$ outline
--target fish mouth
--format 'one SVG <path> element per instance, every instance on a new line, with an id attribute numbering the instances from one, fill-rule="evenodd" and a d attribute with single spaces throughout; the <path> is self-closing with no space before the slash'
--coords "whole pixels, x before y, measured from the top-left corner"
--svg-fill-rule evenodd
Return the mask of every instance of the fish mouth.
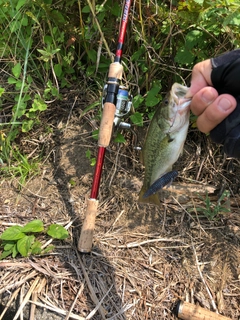
<path id="1" fill-rule="evenodd" d="M 172 87 L 171 94 L 173 98 L 173 100 L 181 109 L 185 109 L 191 102 L 191 98 L 186 98 L 186 95 L 189 89 L 188 87 L 181 85 L 177 83 L 174 83 Z"/>

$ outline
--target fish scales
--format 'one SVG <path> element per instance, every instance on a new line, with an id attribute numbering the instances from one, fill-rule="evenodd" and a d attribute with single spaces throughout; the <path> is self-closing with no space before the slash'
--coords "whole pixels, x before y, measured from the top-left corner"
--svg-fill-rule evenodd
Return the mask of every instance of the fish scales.
<path id="1" fill-rule="evenodd" d="M 189 88 L 176 83 L 172 87 L 169 93 L 157 109 L 151 121 L 144 144 L 142 155 L 143 163 L 145 167 L 145 175 L 142 189 L 139 196 L 139 201 L 153 203 L 158 205 L 160 204 L 159 199 L 157 194 L 154 194 L 144 199 L 144 195 L 154 182 L 172 170 L 172 166 L 176 162 L 182 151 L 186 137 L 189 124 L 189 116 L 190 112 L 189 107 L 191 99 L 184 98 Z"/>

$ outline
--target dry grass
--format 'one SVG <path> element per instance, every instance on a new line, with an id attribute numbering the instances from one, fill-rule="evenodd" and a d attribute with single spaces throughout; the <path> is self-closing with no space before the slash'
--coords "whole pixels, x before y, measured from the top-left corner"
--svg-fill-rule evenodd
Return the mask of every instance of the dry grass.
<path id="1" fill-rule="evenodd" d="M 23 314 L 29 313 L 30 320 L 40 317 L 42 310 L 46 309 L 53 312 L 61 319 L 176 319 L 172 311 L 176 303 L 179 299 L 193 303 L 236 320 L 240 317 L 239 305 L 240 301 L 240 229 L 238 184 L 239 163 L 223 157 L 209 142 L 204 136 L 190 130 L 185 152 L 177 165 L 181 170 L 180 178 L 168 189 L 162 193 L 163 201 L 160 208 L 154 206 L 138 204 L 137 200 L 142 181 L 143 169 L 139 161 L 139 156 L 132 148 L 132 137 L 130 133 L 126 134 L 128 143 L 119 147 L 113 144 L 107 153 L 99 196 L 100 202 L 94 236 L 94 244 L 91 254 L 79 254 L 76 247 L 85 211 L 85 198 L 91 187 L 93 170 L 85 156 L 86 149 L 91 149 L 93 156 L 96 151 L 96 144 L 89 135 L 92 129 L 91 113 L 79 120 L 78 110 L 71 110 L 72 114 L 69 118 L 69 110 L 59 107 L 59 119 L 50 123 L 54 129 L 53 134 L 46 136 L 44 142 L 48 160 L 41 167 L 41 175 L 33 179 L 19 191 L 15 180 L 2 180 L 0 185 L 1 191 L 0 200 L 1 232 L 10 224 L 23 224 L 37 218 L 43 219 L 45 226 L 54 222 L 69 226 L 70 238 L 63 242 L 55 241 L 55 249 L 53 253 L 43 256 L 9 259 L 0 262 L 1 279 L 0 284 L 1 301 L 5 306 L 0 318 L 4 320 L 4 311 L 15 308 L 15 318 L 23 319 Z M 220 214 L 211 221 L 195 210 L 205 205 L 199 194 L 204 198 L 207 191 L 213 204 L 217 203 L 221 187 L 230 190 L 231 196 L 226 204 L 230 212 Z M 25 138 L 22 142 L 22 147 L 32 149 Z M 37 129 L 31 138 L 35 139 L 39 133 Z M 42 241 L 46 244 L 48 240 L 43 236 Z M 69 183 L 71 179 L 76 183 L 73 185 Z"/>

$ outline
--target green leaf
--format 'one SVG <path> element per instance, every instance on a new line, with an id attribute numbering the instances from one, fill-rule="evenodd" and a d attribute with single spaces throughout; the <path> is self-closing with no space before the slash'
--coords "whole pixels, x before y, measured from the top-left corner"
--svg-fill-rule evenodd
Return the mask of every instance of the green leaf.
<path id="1" fill-rule="evenodd" d="M 31 249 L 31 253 L 34 254 L 40 254 L 42 251 L 41 246 L 43 245 L 38 241 L 36 241 L 32 244 Z"/>
<path id="2" fill-rule="evenodd" d="M 24 233 L 31 232 L 42 232 L 44 230 L 43 223 L 41 220 L 34 220 L 28 223 L 23 227 L 22 232 L 26 232 Z"/>
<path id="3" fill-rule="evenodd" d="M 38 98 L 39 99 L 34 99 L 32 105 L 32 106 L 29 111 L 45 111 L 47 109 L 47 105 L 43 100 Z"/>
<path id="4" fill-rule="evenodd" d="M 203 5 L 204 1 L 205 0 L 196 0 L 192 1 L 200 5 Z"/>
<path id="5" fill-rule="evenodd" d="M 17 244 L 15 244 L 12 251 L 12 257 L 15 258 L 19 252 L 18 252 L 17 248 Z"/>
<path id="6" fill-rule="evenodd" d="M 0 87 L 0 97 L 4 94 L 5 90 L 5 89 Z"/>
<path id="7" fill-rule="evenodd" d="M 91 11 L 89 6 L 87 5 L 88 6 L 84 6 L 82 10 L 82 13 L 90 13 L 90 11 Z"/>
<path id="8" fill-rule="evenodd" d="M 47 247 L 42 251 L 42 254 L 45 254 L 50 252 L 54 249 L 54 245 L 51 245 Z"/>
<path id="9" fill-rule="evenodd" d="M 133 101 L 133 105 L 136 110 L 143 102 L 144 100 L 145 99 L 141 96 L 143 95 L 137 94 L 139 95 L 134 96 Z"/>
<path id="10" fill-rule="evenodd" d="M 22 239 L 18 240 L 17 245 L 17 249 L 19 252 L 23 257 L 27 257 L 30 252 L 30 248 L 35 238 L 33 235 L 29 236 L 25 235 Z"/>
<path id="11" fill-rule="evenodd" d="M 62 226 L 57 224 L 53 224 L 51 225 L 50 225 L 47 231 L 47 234 L 53 238 L 58 239 L 64 239 L 68 237 L 68 231 Z"/>
<path id="12" fill-rule="evenodd" d="M 223 23 L 223 26 L 231 25 L 235 25 L 239 26 L 240 24 L 240 13 L 238 8 L 237 10 L 229 14 L 225 19 Z"/>
<path id="13" fill-rule="evenodd" d="M 51 13 L 51 15 L 54 22 L 55 20 L 56 25 L 59 25 L 61 22 L 62 24 L 65 23 L 65 20 L 63 16 L 60 11 L 56 10 L 52 10 Z"/>
<path id="14" fill-rule="evenodd" d="M 62 74 L 62 65 L 60 64 L 55 64 L 54 66 L 54 70 L 57 77 L 60 77 Z"/>
<path id="15" fill-rule="evenodd" d="M 28 27 L 28 19 L 26 15 L 25 17 L 23 17 L 21 21 L 22 25 L 26 27 L 27 25 Z"/>
<path id="16" fill-rule="evenodd" d="M 72 177 L 69 182 L 69 183 L 73 188 L 76 184 L 76 182 Z"/>
<path id="17" fill-rule="evenodd" d="M 11 254 L 12 252 L 12 250 L 8 250 L 10 251 L 3 251 L 0 256 L 0 260 L 4 259 L 5 258 Z"/>
<path id="18" fill-rule="evenodd" d="M 22 125 L 22 132 L 26 132 L 30 131 L 33 127 L 34 123 L 34 120 L 26 119 L 28 120 L 23 120 Z"/>
<path id="19" fill-rule="evenodd" d="M 89 59 L 93 62 L 96 62 L 97 56 L 97 52 L 93 49 L 89 50 L 88 51 L 88 55 Z"/>
<path id="20" fill-rule="evenodd" d="M 90 159 L 91 157 L 91 151 L 88 149 L 85 154 L 87 159 Z"/>
<path id="21" fill-rule="evenodd" d="M 146 100 L 146 106 L 148 107 L 152 107 L 156 105 L 160 102 L 160 98 L 158 98 L 151 94 L 148 94 Z"/>
<path id="22" fill-rule="evenodd" d="M 21 73 L 21 65 L 22 64 L 18 63 L 12 68 L 12 72 L 14 76 L 14 77 L 18 79 Z"/>
<path id="23" fill-rule="evenodd" d="M 26 0 L 19 0 L 17 4 L 16 8 L 17 12 L 26 2 Z"/>
<path id="24" fill-rule="evenodd" d="M 8 228 L 2 233 L 2 235 L 0 237 L 2 240 L 18 240 L 24 237 L 25 235 L 22 231 L 23 228 L 20 226 L 13 226 Z"/>
<path id="25" fill-rule="evenodd" d="M 194 56 L 187 48 L 183 47 L 179 49 L 175 57 L 175 62 L 179 63 L 180 65 L 184 64 L 188 65 L 193 63 L 195 58 L 195 54 Z"/>
<path id="26" fill-rule="evenodd" d="M 17 80 L 11 77 L 9 77 L 8 80 L 8 84 L 14 84 L 18 81 Z"/>
<path id="27" fill-rule="evenodd" d="M 161 98 L 161 96 L 157 96 L 161 88 L 161 84 L 160 81 L 154 81 L 153 84 L 152 88 L 148 91 L 146 99 L 146 106 L 148 107 L 152 107 L 159 103 Z"/>
<path id="28" fill-rule="evenodd" d="M 12 250 L 15 244 L 15 242 L 8 242 L 10 243 L 6 243 L 4 246 L 4 251 L 7 251 Z"/>
<path id="29" fill-rule="evenodd" d="M 134 52 L 132 56 L 131 55 L 131 60 L 134 61 L 138 61 L 141 56 L 143 60 L 144 56 L 144 54 L 146 50 L 144 47 L 140 47 L 140 49 Z"/>
<path id="30" fill-rule="evenodd" d="M 186 36 L 186 48 L 189 50 L 193 48 L 195 46 L 201 46 L 201 44 L 203 44 L 204 39 L 204 35 L 202 31 L 198 30 L 191 30 Z"/>
<path id="31" fill-rule="evenodd" d="M 92 138 L 96 140 L 98 140 L 99 133 L 99 129 L 95 130 L 92 132 Z"/>
<path id="32" fill-rule="evenodd" d="M 90 160 L 90 164 L 91 166 L 95 166 L 96 162 L 96 158 L 91 158 Z"/>
<path id="33" fill-rule="evenodd" d="M 111 4 L 112 5 L 111 8 L 111 14 L 112 14 L 117 17 L 121 17 L 121 5 L 120 7 L 118 2 L 116 2 Z"/>
<path id="34" fill-rule="evenodd" d="M 130 116 L 130 118 L 134 125 L 141 126 L 143 126 L 143 118 L 141 113 L 137 112 L 134 113 L 134 114 Z"/>
<path id="35" fill-rule="evenodd" d="M 115 136 L 114 142 L 119 143 L 125 143 L 126 141 L 123 135 L 124 134 L 122 134 L 119 132 L 118 131 L 116 138 Z"/>
<path id="36" fill-rule="evenodd" d="M 46 45 L 51 45 L 53 41 L 52 37 L 49 35 L 45 35 L 44 38 L 44 43 L 48 44 Z"/>
<path id="37" fill-rule="evenodd" d="M 20 90 L 22 86 L 22 80 L 20 79 L 16 81 L 15 86 L 17 90 Z M 26 92 L 27 86 L 24 86 L 23 91 L 24 92 Z"/>

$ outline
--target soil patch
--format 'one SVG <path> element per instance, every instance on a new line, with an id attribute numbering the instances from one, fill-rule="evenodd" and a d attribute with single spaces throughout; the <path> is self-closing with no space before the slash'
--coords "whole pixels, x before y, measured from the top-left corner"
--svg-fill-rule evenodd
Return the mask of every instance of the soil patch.
<path id="1" fill-rule="evenodd" d="M 119 145 L 112 143 L 106 152 L 99 196 L 99 205 L 92 252 L 88 254 L 80 254 L 76 248 L 84 218 L 86 197 L 90 194 L 94 169 L 85 153 L 89 150 L 93 159 L 97 154 L 97 143 L 92 137 L 92 132 L 100 124 L 94 120 L 94 114 L 89 112 L 84 116 L 80 116 L 86 103 L 82 97 L 77 97 L 73 109 L 73 103 L 56 106 L 54 115 L 49 112 L 42 121 L 42 126 L 28 137 L 24 137 L 19 143 L 22 149 L 33 156 L 41 149 L 45 157 L 39 167 L 40 174 L 31 179 L 19 190 L 17 178 L 0 180 L 0 193 L 1 232 L 8 226 L 15 224 L 22 225 L 34 219 L 42 219 L 45 225 L 59 223 L 68 227 L 71 236 L 65 241 L 53 241 L 55 248 L 51 254 L 26 258 L 7 259 L 0 262 L 1 279 L 0 284 L 1 301 L 4 305 L 11 300 L 16 303 L 14 315 L 21 316 L 21 309 L 31 312 L 33 320 L 36 310 L 42 314 L 47 310 L 54 312 L 61 319 L 177 319 L 172 311 L 177 301 L 181 299 L 220 313 L 234 320 L 240 319 L 240 232 L 239 161 L 225 158 L 220 149 L 212 145 L 208 138 L 194 129 L 190 129 L 183 156 L 176 165 L 180 172 L 180 176 L 172 186 L 162 192 L 162 207 L 138 204 L 137 200 L 143 179 L 144 170 L 139 159 L 139 153 L 133 148 L 137 142 L 140 146 L 145 133 L 135 128 L 136 135 L 130 131 L 124 133 L 128 143 Z M 220 211 L 215 219 L 209 220 L 198 208 L 206 208 L 206 191 L 209 195 L 210 208 L 215 208 L 224 189 L 231 193 L 223 202 L 223 207 L 228 208 L 229 212 Z M 46 126 L 51 129 L 48 134 L 42 129 Z M 38 149 L 33 148 L 34 141 L 38 145 Z M 48 241 L 43 236 L 43 243 Z"/>

